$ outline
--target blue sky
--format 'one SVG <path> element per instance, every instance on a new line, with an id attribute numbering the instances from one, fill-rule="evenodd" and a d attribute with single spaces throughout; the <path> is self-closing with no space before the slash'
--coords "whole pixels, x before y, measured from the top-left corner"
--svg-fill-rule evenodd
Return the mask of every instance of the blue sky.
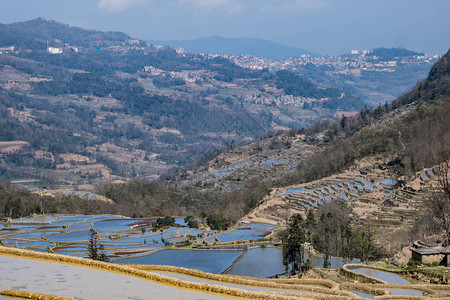
<path id="1" fill-rule="evenodd" d="M 333 55 L 347 53 L 351 49 L 369 49 L 377 47 L 402 47 L 431 54 L 444 54 L 450 46 L 450 22 L 447 15 L 450 10 L 450 0 L 75 0 L 0 0 L 0 23 L 8 23 L 27 20 L 40 17 L 90 29 L 121 31 L 139 39 L 154 40 L 193 39 L 212 36 L 237 37 L 250 37 L 268 39 L 282 44 L 306 49 L 317 53 Z"/>

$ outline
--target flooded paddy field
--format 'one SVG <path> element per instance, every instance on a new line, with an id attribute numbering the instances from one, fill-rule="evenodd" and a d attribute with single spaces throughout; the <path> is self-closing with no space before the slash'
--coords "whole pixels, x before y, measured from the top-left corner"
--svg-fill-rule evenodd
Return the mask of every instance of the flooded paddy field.
<path id="1" fill-rule="evenodd" d="M 257 223 L 244 224 L 232 230 L 224 232 L 193 228 L 189 228 L 183 218 L 175 218 L 176 227 L 162 228 L 154 232 L 151 226 L 157 219 L 133 219 L 120 216 L 108 215 L 55 215 L 16 219 L 9 223 L 0 223 L 0 240 L 7 246 L 43 252 L 53 252 L 66 255 L 81 257 L 88 257 L 87 247 L 90 237 L 90 230 L 94 229 L 98 234 L 99 238 L 98 242 L 104 246 L 104 251 L 112 261 L 120 263 L 153 264 L 179 266 L 214 273 L 221 273 L 228 269 L 245 254 L 245 262 L 251 253 L 261 254 L 254 250 L 244 251 L 245 247 L 241 245 L 232 245 L 237 249 L 223 249 L 195 250 L 197 246 L 208 244 L 214 245 L 221 242 L 230 243 L 246 243 L 265 238 L 280 227 L 269 224 Z M 271 276 L 280 272 L 276 271 L 258 271 L 259 277 Z M 277 265 L 281 264 L 279 249 L 276 256 Z M 185 245 L 190 245 L 189 249 L 182 249 Z M 274 251 L 268 249 L 267 253 Z"/>
<path id="2" fill-rule="evenodd" d="M 390 292 L 391 295 L 410 296 L 424 296 L 422 291 L 411 289 L 398 289 L 388 288 L 390 289 L 386 289 Z"/>
<path id="3" fill-rule="evenodd" d="M 218 241 L 222 242 L 237 241 L 246 241 L 257 240 L 261 239 L 270 234 L 270 232 L 265 231 L 255 230 L 249 227 L 241 227 L 227 233 L 218 235 L 217 237 Z"/>
<path id="4" fill-rule="evenodd" d="M 40 252 L 49 252 L 83 258 L 88 256 L 87 248 L 91 229 L 95 229 L 99 236 L 98 242 L 104 246 L 104 251 L 115 265 L 149 264 L 182 267 L 210 273 L 261 278 L 272 277 L 285 274 L 285 268 L 282 262 L 282 249 L 270 245 L 270 235 L 280 227 L 269 224 L 247 222 L 226 232 L 213 231 L 201 225 L 201 229 L 187 227 L 179 217 L 175 227 L 166 227 L 153 231 L 151 225 L 155 219 L 133 219 L 112 215 L 74 216 L 57 215 L 45 217 L 26 218 L 0 224 L 0 239 L 4 245 Z M 38 261 L 0 256 L 0 290 L 15 288 L 40 293 L 74 297 L 78 299 L 96 299 L 100 295 L 112 299 L 147 299 L 151 294 L 153 298 L 176 299 L 220 299 L 220 296 L 199 293 L 165 286 L 161 289 L 160 284 L 137 278 L 130 280 L 129 276 L 78 267 Z M 381 279 L 387 283 L 381 288 L 392 295 L 403 296 L 422 296 L 426 290 L 411 284 L 405 278 L 390 272 L 355 264 L 347 266 L 351 271 Z M 198 277 L 192 275 L 166 272 L 168 267 L 163 267 L 158 273 L 179 280 L 200 284 L 210 284 L 256 292 L 284 292 L 301 295 L 309 291 L 292 290 L 288 287 L 266 286 L 262 285 L 248 286 L 244 283 L 217 283 L 215 279 Z M 306 254 L 304 258 L 314 269 L 323 267 L 324 258 L 318 255 L 310 256 Z M 349 286 L 341 289 L 360 297 L 373 298 L 375 294 L 358 291 L 356 287 Z M 349 262 L 341 258 L 330 257 L 331 268 L 339 268 Z M 261 246 L 254 241 L 264 238 L 266 245 Z M 103 288 L 95 285 L 101 279 Z M 153 290 L 146 291 L 147 287 L 153 285 Z M 112 286 L 106 292 L 104 286 Z M 206 249 L 206 243 L 212 244 Z"/>
<path id="5" fill-rule="evenodd" d="M 388 283 L 389 284 L 398 284 L 405 285 L 409 284 L 408 280 L 407 280 L 400 276 L 396 274 L 373 269 L 369 268 L 359 267 L 349 267 L 349 271 L 350 270 L 354 272 L 372 277 L 382 280 Z"/>
<path id="6" fill-rule="evenodd" d="M 274 247 L 266 247 L 262 248 L 255 246 L 247 248 L 252 242 L 263 239 L 268 241 L 267 237 L 280 228 L 271 224 L 257 223 L 247 223 L 226 232 L 221 232 L 202 229 L 188 228 L 183 218 L 175 218 L 176 227 L 163 228 L 153 232 L 151 225 L 156 219 L 133 219 L 119 216 L 105 215 L 78 216 L 74 215 L 57 215 L 17 219 L 8 224 L 0 222 L 0 239 L 4 245 L 42 252 L 50 252 L 79 257 L 88 257 L 87 247 L 90 237 L 90 230 L 95 229 L 99 237 L 98 243 L 104 245 L 104 251 L 111 261 L 123 264 L 147 264 L 166 265 L 189 268 L 211 273 L 223 273 L 264 278 L 284 273 L 285 269 L 282 263 L 282 249 Z M 311 256 L 310 261 L 312 267 L 323 267 L 323 256 Z M 331 268 L 339 268 L 346 262 L 338 258 L 331 258 Z M 215 246 L 210 249 L 195 249 L 205 245 Z M 243 243 L 249 244 L 244 247 Z M 305 261 L 310 257 L 306 256 Z M 224 246 L 219 245 L 223 242 Z"/>
<path id="7" fill-rule="evenodd" d="M 13 257 L 0 256 L 0 267 L 2 271 L 0 274 L 0 290 L 12 289 L 16 289 L 46 294 L 79 299 L 192 299 L 227 299 L 222 296 L 198 292 L 174 287 L 126 275 L 77 266 L 60 264 Z"/>
<path id="8" fill-rule="evenodd" d="M 165 249 L 149 255 L 119 260 L 115 262 L 126 264 L 144 264 L 167 265 L 195 269 L 205 272 L 212 273 L 222 273 L 241 255 L 243 250 L 200 250 L 178 249 Z"/>
<path id="9" fill-rule="evenodd" d="M 234 265 L 225 273 L 228 274 L 264 278 L 285 273 L 285 267 L 282 262 L 282 249 L 274 247 L 269 247 L 261 248 L 259 247 L 250 249 L 244 253 L 240 259 L 236 261 Z M 305 256 L 305 261 L 309 259 L 312 267 L 317 268 L 323 267 L 323 257 L 316 255 L 310 257 L 307 253 Z M 334 269 L 339 268 L 349 262 L 341 258 L 332 257 L 330 258 L 331 266 Z M 352 262 L 357 264 L 357 261 Z"/>

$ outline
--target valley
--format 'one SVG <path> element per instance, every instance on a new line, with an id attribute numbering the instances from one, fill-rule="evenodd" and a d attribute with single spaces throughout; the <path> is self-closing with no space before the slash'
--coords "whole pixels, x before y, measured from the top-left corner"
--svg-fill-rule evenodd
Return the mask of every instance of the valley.
<path id="1" fill-rule="evenodd" d="M 221 56 L 196 54 L 148 44 L 120 33 L 105 33 L 73 27 L 43 19 L 1 25 L 2 41 L 0 55 L 0 93 L 2 121 L 1 141 L 21 145 L 17 148 L 0 147 L 1 162 L 0 177 L 18 183 L 28 182 L 28 187 L 48 187 L 52 189 L 94 190 L 95 186 L 106 181 L 122 182 L 130 179 L 153 180 L 171 175 L 186 166 L 191 166 L 215 153 L 246 145 L 263 135 L 291 128 L 306 128 L 323 119 L 354 115 L 368 104 L 364 99 L 368 94 L 339 88 L 320 72 L 316 72 L 317 76 L 306 75 L 314 81 L 304 78 L 302 73 L 284 66 L 258 70 Z M 420 79 L 436 58 L 432 57 L 412 71 L 411 81 Z M 416 56 L 406 56 L 398 65 L 413 66 Z M 302 75 L 298 76 L 282 69 L 287 69 Z M 411 83 L 395 85 L 409 87 Z M 396 96 L 406 89 L 398 90 Z"/>
<path id="2" fill-rule="evenodd" d="M 303 57 L 274 62 L 248 57 L 193 53 L 153 45 L 118 32 L 87 30 L 40 18 L 24 22 L 0 25 L 0 200 L 0 260 L 7 268 L 33 258 L 59 272 L 56 262 L 92 270 L 71 269 L 70 274 L 84 273 L 86 278 L 103 275 L 109 282 L 126 281 L 125 277 L 113 278 L 111 271 L 136 278 L 139 287 L 144 279 L 167 288 L 156 296 L 177 298 L 189 288 L 189 297 L 231 297 L 257 299 L 345 299 L 362 297 L 382 299 L 410 296 L 446 297 L 448 278 L 448 243 L 450 238 L 448 188 L 450 152 L 449 52 L 438 58 L 399 48 L 378 48 L 359 54 L 318 58 Z M 26 287 L 0 282 L 1 294 L 28 292 L 51 294 L 58 289 L 44 287 L 34 278 Z M 61 282 L 80 282 L 93 296 L 99 293 L 80 278 L 55 276 Z M 57 292 L 60 297 L 79 295 L 84 292 L 67 286 Z M 131 298 L 129 290 L 121 298 Z"/>

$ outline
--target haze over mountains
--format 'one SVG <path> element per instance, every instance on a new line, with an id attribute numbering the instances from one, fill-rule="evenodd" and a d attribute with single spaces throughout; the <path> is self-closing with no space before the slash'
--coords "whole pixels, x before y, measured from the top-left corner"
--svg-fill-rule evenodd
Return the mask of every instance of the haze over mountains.
<path id="1" fill-rule="evenodd" d="M 386 76 L 401 70 L 394 85 L 405 88 L 413 84 L 402 80 L 401 74 L 408 71 L 411 78 L 420 78 L 430 62 L 392 72 L 375 70 L 361 71 L 364 76 L 353 76 L 334 66 L 306 64 L 299 68 L 260 69 L 237 65 L 225 57 L 178 52 L 171 48 L 153 46 L 122 33 L 87 30 L 41 19 L 0 25 L 0 85 L 1 139 L 0 175 L 2 179 L 48 181 L 58 184 L 78 185 L 93 184 L 106 180 L 120 180 L 132 178 L 154 179 L 171 168 L 195 163 L 199 158 L 252 142 L 256 138 L 270 132 L 311 126 L 319 120 L 355 114 L 367 105 L 364 95 L 373 91 L 385 91 Z M 365 92 L 354 89 L 356 93 L 334 86 L 353 80 L 355 85 L 376 76 L 380 83 L 368 85 Z M 388 63 L 368 57 L 366 62 L 371 65 Z M 337 63 L 346 65 L 344 57 L 337 57 Z M 358 65 L 364 67 L 356 56 Z"/>
<path id="2" fill-rule="evenodd" d="M 187 51 L 195 53 L 201 52 L 202 53 L 211 54 L 216 53 L 227 54 L 250 55 L 258 57 L 262 57 L 272 59 L 287 59 L 292 57 L 304 55 L 319 56 L 319 55 L 310 51 L 293 47 L 282 45 L 268 40 L 252 38 L 227 38 L 215 36 L 193 40 L 182 40 L 160 41 L 151 41 L 152 44 L 172 47 L 177 49 L 182 48 Z"/>
<path id="3" fill-rule="evenodd" d="M 1 110 L 2 114 L 0 136 L 3 141 L 16 141 L 14 145 L 5 144 L 4 153 L 1 170 L 3 178 L 33 178 L 45 176 L 82 184 L 99 179 L 113 179 L 156 176 L 171 167 L 192 162 L 204 154 L 229 144 L 247 143 L 264 132 L 282 128 L 308 126 L 318 119 L 333 116 L 336 111 L 355 111 L 365 106 L 362 99 L 337 88 L 322 87 L 290 72 L 274 73 L 243 68 L 222 57 L 213 58 L 196 54 L 177 53 L 174 49 L 155 47 L 121 33 L 106 33 L 78 28 L 42 19 L 0 26 L 1 68 Z M 254 97 L 278 100 L 280 105 L 257 104 L 250 100 Z"/>

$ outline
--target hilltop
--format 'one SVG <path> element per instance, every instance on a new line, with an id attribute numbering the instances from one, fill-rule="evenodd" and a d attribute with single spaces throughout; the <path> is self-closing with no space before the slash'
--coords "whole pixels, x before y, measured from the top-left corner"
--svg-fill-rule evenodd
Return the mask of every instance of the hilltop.
<path id="1" fill-rule="evenodd" d="M 150 41 L 156 45 L 169 46 L 175 48 L 182 48 L 187 51 L 195 53 L 201 52 L 208 54 L 215 54 L 219 53 L 224 54 L 228 54 L 249 55 L 271 59 L 286 59 L 292 57 L 304 55 L 315 56 L 319 56 L 316 54 L 306 50 L 282 45 L 268 40 L 252 38 L 229 38 L 219 37 L 211 37 L 192 40 Z"/>

